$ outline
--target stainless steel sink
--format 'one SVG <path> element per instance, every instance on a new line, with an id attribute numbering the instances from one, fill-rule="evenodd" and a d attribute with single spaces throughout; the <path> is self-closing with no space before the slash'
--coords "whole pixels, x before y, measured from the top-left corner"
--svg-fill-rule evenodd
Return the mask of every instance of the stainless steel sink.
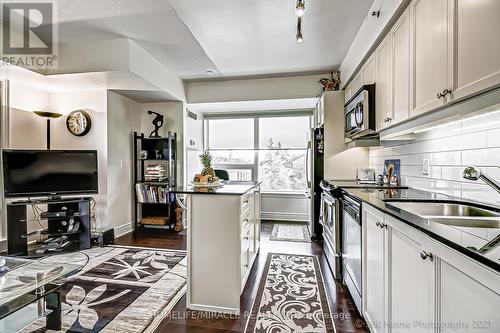
<path id="1" fill-rule="evenodd" d="M 500 228 L 500 212 L 481 208 L 469 205 L 452 203 L 426 202 L 389 201 L 387 205 L 417 216 L 424 219 L 433 221 L 438 223 L 462 227 L 487 228 Z"/>

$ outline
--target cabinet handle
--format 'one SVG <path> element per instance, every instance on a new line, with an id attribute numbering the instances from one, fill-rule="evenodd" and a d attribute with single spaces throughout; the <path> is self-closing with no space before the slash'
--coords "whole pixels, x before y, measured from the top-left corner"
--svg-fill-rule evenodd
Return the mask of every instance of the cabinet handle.
<path id="1" fill-rule="evenodd" d="M 393 121 L 392 120 L 392 118 L 388 117 L 384 119 L 384 121 L 385 123 Z"/>
<path id="2" fill-rule="evenodd" d="M 442 97 L 446 97 L 447 95 L 452 93 L 452 90 L 450 89 L 447 89 L 443 90 L 444 91 L 438 93 L 437 96 L 438 99 Z"/>
<path id="3" fill-rule="evenodd" d="M 246 264 L 242 266 L 246 267 L 244 268 L 248 268 L 248 264 Z"/>
<path id="4" fill-rule="evenodd" d="M 381 223 L 377 221 L 376 224 L 376 226 L 381 227 Z"/>
<path id="5" fill-rule="evenodd" d="M 421 251 L 420 255 L 423 260 L 426 260 L 428 257 L 430 261 L 433 261 L 433 254 L 431 252 Z"/>
<path id="6" fill-rule="evenodd" d="M 244 240 L 249 240 L 249 237 L 247 236 L 248 237 L 244 237 Z"/>

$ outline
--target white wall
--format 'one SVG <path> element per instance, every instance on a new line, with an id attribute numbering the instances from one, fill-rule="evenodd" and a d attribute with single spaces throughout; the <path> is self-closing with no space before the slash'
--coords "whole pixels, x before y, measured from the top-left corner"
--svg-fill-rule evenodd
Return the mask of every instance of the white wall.
<path id="1" fill-rule="evenodd" d="M 286 99 L 307 98 L 319 96 L 322 91 L 322 85 L 318 82 L 321 77 L 330 77 L 329 72 L 328 74 L 303 76 L 285 77 L 276 78 L 229 80 L 197 81 L 190 81 L 185 84 L 186 98 L 188 103 L 230 102 L 235 101 L 244 101 L 267 100 Z"/>
<path id="2" fill-rule="evenodd" d="M 107 91 L 107 144 L 108 154 L 107 169 L 108 173 L 107 182 L 108 186 L 107 203 L 107 219 L 101 223 L 108 227 L 119 228 L 117 234 L 123 233 L 133 229 L 133 208 L 135 204 L 134 189 L 135 182 L 133 176 L 133 132 L 141 130 L 141 104 L 128 98 L 111 91 Z"/>
<path id="3" fill-rule="evenodd" d="M 344 104 L 345 98 L 343 90 L 342 91 L 326 92 L 323 97 L 324 113 L 324 178 L 328 179 L 347 180 L 356 179 L 357 173 L 357 168 L 368 166 L 368 150 L 365 148 L 356 148 L 345 150 L 344 125 Z"/>
<path id="4" fill-rule="evenodd" d="M 160 103 L 146 103 L 141 105 L 141 129 L 147 138 L 154 128 L 152 121 L 155 115 L 146 114 L 148 110 L 164 115 L 164 124 L 160 130 L 159 135 L 166 138 L 167 131 L 171 131 L 177 133 L 177 158 L 178 156 L 177 164 L 178 184 L 183 184 L 184 148 L 184 106 L 183 102 L 164 102 Z"/>
<path id="5" fill-rule="evenodd" d="M 191 111 L 197 115 L 197 121 L 187 116 L 187 111 L 186 111 L 185 117 L 184 136 L 185 148 L 184 157 L 185 165 L 184 176 L 185 182 L 191 181 L 195 175 L 201 170 L 201 164 L 198 157 L 204 149 L 204 134 L 203 115 L 202 113 Z"/>
<path id="6" fill-rule="evenodd" d="M 98 226 L 101 221 L 106 221 L 107 171 L 107 150 L 106 139 L 107 135 L 106 114 L 107 107 L 106 102 L 106 90 L 98 90 L 96 91 L 81 91 L 54 93 L 49 94 L 49 104 L 52 111 L 66 115 L 74 110 L 81 109 L 85 110 L 90 114 L 92 121 L 92 127 L 89 133 L 83 137 L 77 137 L 68 132 L 66 125 L 66 117 L 59 118 L 52 121 L 51 142 L 51 149 L 82 149 L 97 150 L 98 155 L 99 189 L 98 195 L 92 196 L 96 199 L 97 219 Z"/>
<path id="7" fill-rule="evenodd" d="M 481 181 L 468 181 L 462 178 L 462 171 L 467 166 L 477 166 L 500 182 L 500 111 L 495 114 L 474 119 L 474 121 L 465 121 L 440 127 L 430 131 L 418 134 L 416 141 L 411 143 L 395 147 L 385 148 L 371 148 L 370 153 L 370 166 L 376 168 L 378 173 L 382 173 L 384 160 L 397 158 L 401 160 L 401 167 L 402 183 L 415 188 L 433 191 L 459 197 L 500 205 L 500 195 Z M 422 159 L 430 159 L 430 176 L 422 175 Z"/>

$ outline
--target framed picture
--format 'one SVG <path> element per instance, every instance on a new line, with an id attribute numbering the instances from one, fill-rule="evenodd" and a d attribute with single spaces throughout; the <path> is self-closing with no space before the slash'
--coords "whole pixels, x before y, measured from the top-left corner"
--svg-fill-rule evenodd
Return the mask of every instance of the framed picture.
<path id="1" fill-rule="evenodd" d="M 384 178 L 384 182 L 385 182 L 396 185 L 400 185 L 401 178 L 400 169 L 400 161 L 399 159 L 396 159 L 392 160 L 385 160 L 384 165 L 384 173 L 383 171 Z"/>

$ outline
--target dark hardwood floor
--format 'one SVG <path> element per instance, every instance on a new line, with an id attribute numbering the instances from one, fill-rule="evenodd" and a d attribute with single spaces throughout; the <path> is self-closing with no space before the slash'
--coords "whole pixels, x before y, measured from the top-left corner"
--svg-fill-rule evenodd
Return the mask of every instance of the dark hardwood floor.
<path id="1" fill-rule="evenodd" d="M 274 222 L 262 222 L 261 246 L 260 252 L 252 269 L 241 298 L 241 305 L 242 313 L 250 313 L 251 308 L 256 294 L 259 281 L 263 272 L 266 259 L 268 253 L 280 253 L 293 254 L 316 255 L 319 259 L 335 325 L 338 333 L 349 332 L 369 332 L 365 322 L 359 315 L 345 286 L 334 279 L 323 254 L 322 243 L 318 242 L 306 243 L 293 242 L 271 241 L 269 239 Z M 167 332 L 171 333 L 186 332 L 194 333 L 201 332 L 205 333 L 226 332 L 243 332 L 246 324 L 247 316 L 225 316 L 194 311 L 186 310 L 186 296 L 184 296 L 174 308 L 169 316 L 163 320 L 155 332 L 160 333 Z M 137 246 L 186 250 L 186 231 L 179 233 L 150 230 L 141 230 L 123 236 L 116 239 L 115 243 L 121 245 Z"/>

